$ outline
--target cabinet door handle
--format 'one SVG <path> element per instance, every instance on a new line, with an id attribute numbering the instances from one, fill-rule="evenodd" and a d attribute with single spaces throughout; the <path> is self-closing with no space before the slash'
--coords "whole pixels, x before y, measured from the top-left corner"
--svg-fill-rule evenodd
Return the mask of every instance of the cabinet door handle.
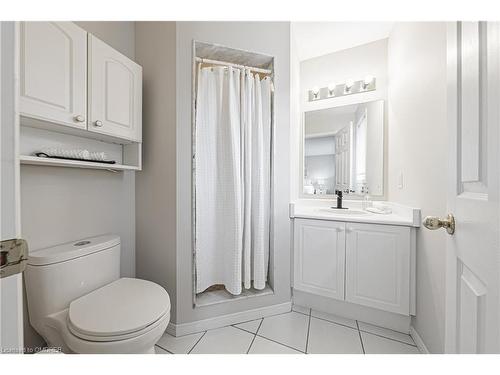
<path id="1" fill-rule="evenodd" d="M 353 230 L 353 228 L 346 228 L 346 232 L 349 233 L 351 233 Z"/>
<path id="2" fill-rule="evenodd" d="M 98 120 L 97 119 L 94 123 L 95 126 L 98 127 L 102 127 L 103 125 L 102 121 Z"/>
<path id="3" fill-rule="evenodd" d="M 85 121 L 85 117 L 82 115 L 76 115 L 74 118 L 75 121 L 78 122 L 83 122 Z"/>

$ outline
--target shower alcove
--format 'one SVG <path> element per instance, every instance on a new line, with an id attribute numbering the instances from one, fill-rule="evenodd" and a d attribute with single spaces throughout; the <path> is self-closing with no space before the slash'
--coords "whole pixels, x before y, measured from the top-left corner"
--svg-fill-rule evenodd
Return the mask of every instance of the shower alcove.
<path id="1" fill-rule="evenodd" d="M 249 298 L 274 294 L 273 287 L 274 272 L 273 225 L 273 176 L 274 124 L 274 58 L 267 55 L 199 41 L 193 40 L 192 77 L 192 193 L 193 241 L 192 245 L 193 257 L 192 264 L 193 286 L 193 307 L 199 307 Z M 249 74 L 260 82 L 266 80 L 269 84 L 269 91 L 268 102 L 264 100 L 264 106 L 269 102 L 268 128 L 264 127 L 264 135 L 268 134 L 268 138 L 263 137 L 264 150 L 262 158 L 265 165 L 262 173 L 268 192 L 263 199 L 266 204 L 268 221 L 264 227 L 264 237 L 268 251 L 265 266 L 265 285 L 262 281 L 259 288 L 255 288 L 253 276 L 249 286 L 247 281 L 246 286 L 242 283 L 239 293 L 231 293 L 223 282 L 215 282 L 209 285 L 205 284 L 200 290 L 197 268 L 202 262 L 200 253 L 205 246 L 199 240 L 207 237 L 199 234 L 205 229 L 197 227 L 205 221 L 197 219 L 202 215 L 197 210 L 207 212 L 207 203 L 202 200 L 213 198 L 201 193 L 205 180 L 219 177 L 210 176 L 200 179 L 201 161 L 205 160 L 203 145 L 199 143 L 201 121 L 198 120 L 199 103 L 196 102 L 200 97 L 198 93 L 200 74 L 202 68 L 219 69 L 224 69 L 225 75 L 230 68 L 238 71 L 238 78 L 241 71 L 241 84 L 235 83 L 236 95 L 243 95 L 237 90 L 244 90 L 244 77 Z M 240 103 L 236 106 L 239 114 L 243 113 L 244 103 L 239 96 Z M 242 178 L 241 186 L 245 186 L 246 179 Z M 241 133 L 242 139 L 246 134 L 244 129 Z M 252 262 L 254 257 L 252 244 Z M 253 274 L 254 268 L 252 263 L 251 269 Z M 216 202 L 215 209 L 219 209 Z M 242 208 L 246 207 L 243 201 Z M 243 161 L 245 156 L 240 156 Z M 212 237 L 217 236 L 217 232 Z"/>

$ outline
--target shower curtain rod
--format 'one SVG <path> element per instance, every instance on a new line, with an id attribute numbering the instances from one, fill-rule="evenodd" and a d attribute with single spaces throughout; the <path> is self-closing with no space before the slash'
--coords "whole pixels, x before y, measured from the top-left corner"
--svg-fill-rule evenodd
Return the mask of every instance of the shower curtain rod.
<path id="1" fill-rule="evenodd" d="M 229 66 L 242 69 L 248 69 L 255 72 L 260 73 L 266 74 L 270 74 L 273 72 L 269 69 L 266 69 L 241 65 L 227 62 L 196 57 L 196 61 L 198 62 L 210 64 L 217 65 Z"/>

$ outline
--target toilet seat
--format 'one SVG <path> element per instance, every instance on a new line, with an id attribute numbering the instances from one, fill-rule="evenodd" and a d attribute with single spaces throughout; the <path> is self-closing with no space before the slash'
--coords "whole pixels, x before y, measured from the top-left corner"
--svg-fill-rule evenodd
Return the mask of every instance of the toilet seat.
<path id="1" fill-rule="evenodd" d="M 92 341 L 115 341 L 129 339 L 144 334 L 162 324 L 166 315 L 170 316 L 170 299 L 165 289 L 154 283 L 144 280 L 128 278 L 121 278 L 71 302 L 68 314 L 67 325 L 71 333 L 82 339 Z"/>

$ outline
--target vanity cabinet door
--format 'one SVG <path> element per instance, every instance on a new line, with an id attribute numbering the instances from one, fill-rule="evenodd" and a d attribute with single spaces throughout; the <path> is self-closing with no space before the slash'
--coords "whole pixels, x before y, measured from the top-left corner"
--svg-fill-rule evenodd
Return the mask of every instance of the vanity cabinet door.
<path id="1" fill-rule="evenodd" d="M 87 32 L 70 22 L 20 22 L 19 29 L 19 40 L 20 80 L 19 84 L 20 114 L 25 117 L 77 128 L 86 129 L 87 95 Z"/>
<path id="2" fill-rule="evenodd" d="M 294 289 L 317 294 L 323 296 L 343 300 L 344 296 L 345 243 L 345 223 L 332 221 L 295 219 L 294 228 Z"/>
<path id="3" fill-rule="evenodd" d="M 401 314 L 409 315 L 410 303 L 410 228 L 399 226 L 347 223 L 346 228 L 346 291 L 345 299 L 350 302 Z"/>
<path id="4" fill-rule="evenodd" d="M 89 34 L 89 123 L 88 130 L 90 131 L 135 141 L 141 141 L 142 117 L 142 67 L 106 44 L 94 36 Z"/>

